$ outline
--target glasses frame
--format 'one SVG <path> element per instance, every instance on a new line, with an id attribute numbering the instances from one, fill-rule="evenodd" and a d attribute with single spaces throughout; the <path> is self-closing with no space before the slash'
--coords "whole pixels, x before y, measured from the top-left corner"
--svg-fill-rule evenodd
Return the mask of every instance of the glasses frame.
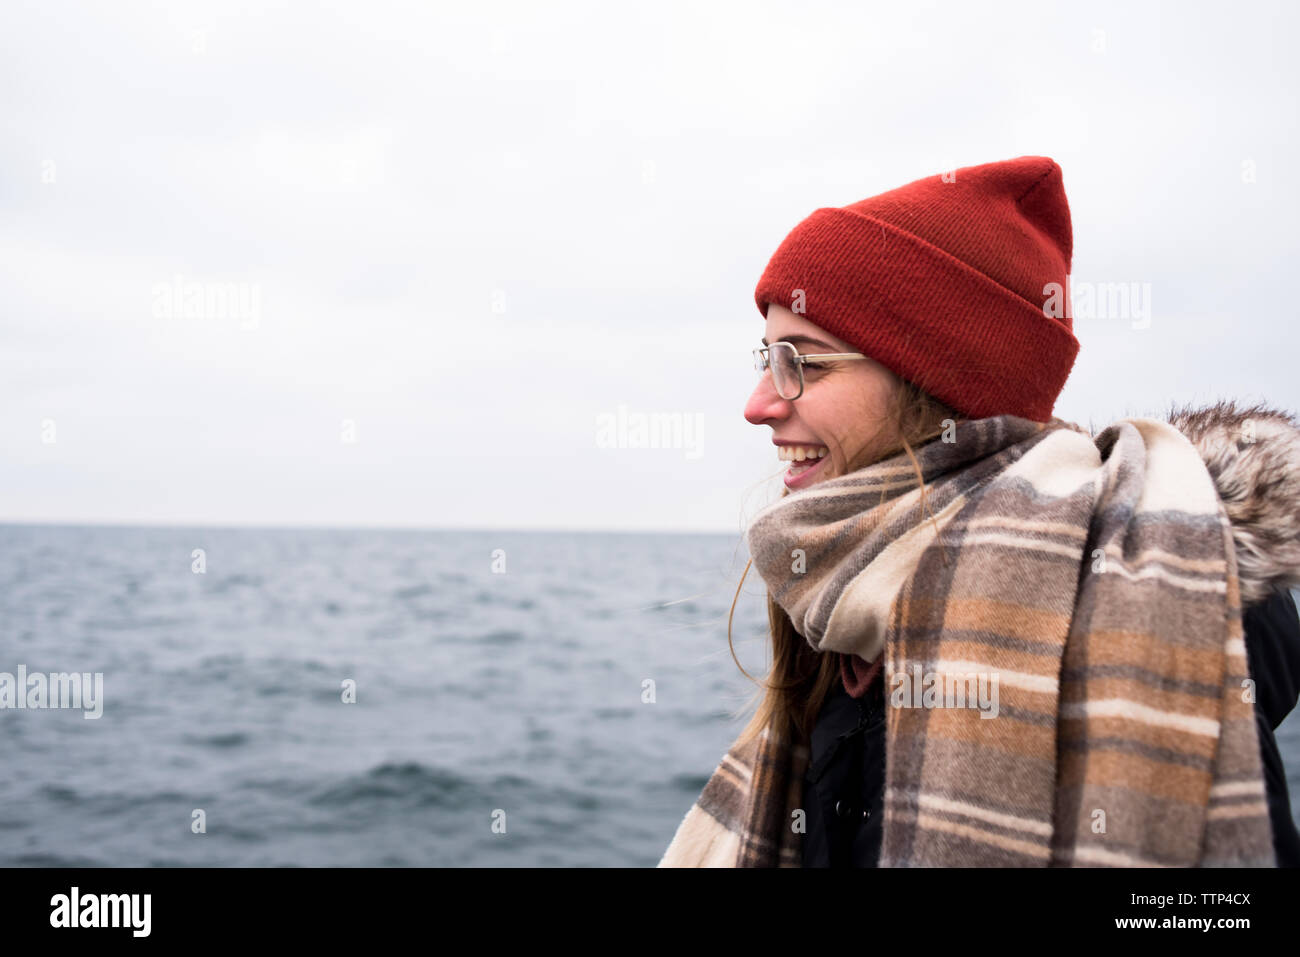
<path id="1" fill-rule="evenodd" d="M 780 397 L 788 401 L 794 401 L 801 397 L 805 389 L 804 364 L 812 360 L 841 360 L 864 359 L 869 357 L 861 353 L 799 354 L 793 343 L 778 341 L 766 346 L 754 348 L 755 368 L 761 373 L 771 369 L 770 350 L 774 348 L 790 349 L 794 354 L 795 364 L 798 374 L 799 388 L 797 394 L 788 397 L 781 394 L 779 389 L 775 390 Z M 775 378 L 772 385 L 776 388 Z"/>

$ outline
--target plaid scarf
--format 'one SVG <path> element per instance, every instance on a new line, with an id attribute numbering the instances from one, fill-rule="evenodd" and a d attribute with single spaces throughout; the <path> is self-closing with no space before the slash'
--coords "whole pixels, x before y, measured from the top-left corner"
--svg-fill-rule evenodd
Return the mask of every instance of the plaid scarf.
<path id="1" fill-rule="evenodd" d="M 1242 690 L 1248 676 L 1231 524 L 1197 448 L 1172 423 L 1126 418 L 1094 436 L 1056 417 L 1047 423 L 1004 415 L 958 423 L 915 452 L 925 481 L 924 498 L 906 453 L 784 496 L 756 515 L 748 534 L 751 556 L 774 598 L 814 650 L 884 658 L 887 703 L 882 866 L 1271 866 L 1275 864 L 1252 701 Z M 747 745 L 732 744 L 681 823 L 659 866 L 800 866 L 807 742 L 771 725 Z"/>

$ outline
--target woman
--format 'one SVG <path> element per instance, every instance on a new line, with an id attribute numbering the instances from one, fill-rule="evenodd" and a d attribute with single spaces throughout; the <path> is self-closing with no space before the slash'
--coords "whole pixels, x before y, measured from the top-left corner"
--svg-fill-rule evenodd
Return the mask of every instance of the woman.
<path id="1" fill-rule="evenodd" d="M 1059 167 L 1045 157 L 1023 157 L 926 178 L 847 207 L 818 209 L 790 233 L 769 262 L 754 297 L 767 326 L 757 361 L 764 373 L 744 409 L 749 422 L 769 427 L 787 471 L 782 498 L 756 516 L 748 534 L 752 558 L 768 586 L 773 662 L 757 711 L 678 828 L 660 866 L 1295 865 L 1300 849 L 1272 730 L 1295 705 L 1300 677 L 1300 622 L 1286 587 L 1300 583 L 1300 435 L 1291 416 L 1259 406 L 1176 411 L 1166 420 L 1126 419 L 1095 436 L 1050 414 L 1078 351 L 1067 306 L 1072 230 Z"/>

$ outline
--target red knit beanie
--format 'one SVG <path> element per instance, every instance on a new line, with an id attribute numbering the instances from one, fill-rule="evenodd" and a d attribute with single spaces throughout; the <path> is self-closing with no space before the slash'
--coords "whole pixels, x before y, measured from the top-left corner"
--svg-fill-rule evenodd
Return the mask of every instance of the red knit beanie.
<path id="1" fill-rule="evenodd" d="M 841 339 L 971 419 L 1007 413 L 1047 422 L 1079 349 L 1066 309 L 1044 307 L 1067 296 L 1072 254 L 1072 226 L 1060 167 L 1048 157 L 1026 156 L 926 177 L 842 208 L 818 208 L 790 232 L 770 260 L 755 290 L 755 301 L 765 317 L 767 302 L 779 303 Z"/>

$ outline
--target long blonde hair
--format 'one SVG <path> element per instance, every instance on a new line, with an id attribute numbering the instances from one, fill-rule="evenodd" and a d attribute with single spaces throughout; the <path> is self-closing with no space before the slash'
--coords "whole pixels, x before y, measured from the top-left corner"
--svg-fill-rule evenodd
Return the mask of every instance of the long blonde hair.
<path id="1" fill-rule="evenodd" d="M 772 668 L 763 682 L 748 673 L 737 659 L 731 633 L 736 603 L 753 558 L 743 572 L 728 617 L 728 641 L 732 656 L 741 672 L 760 686 L 756 694 L 761 696 L 756 712 L 741 733 L 739 742 L 747 742 L 770 724 L 806 743 L 826 696 L 840 676 L 837 654 L 816 652 L 796 631 L 788 615 L 768 592 L 766 599 L 772 650 Z M 946 420 L 957 421 L 963 416 L 904 378 L 894 391 L 887 421 L 894 425 L 894 440 L 883 447 L 867 447 L 847 463 L 849 473 L 904 450 L 911 460 L 921 492 L 921 504 L 925 508 L 925 487 L 914 449 L 942 434 Z M 741 709 L 741 713 L 754 705 L 752 700 Z M 789 488 L 782 488 L 782 496 L 789 494 Z"/>

